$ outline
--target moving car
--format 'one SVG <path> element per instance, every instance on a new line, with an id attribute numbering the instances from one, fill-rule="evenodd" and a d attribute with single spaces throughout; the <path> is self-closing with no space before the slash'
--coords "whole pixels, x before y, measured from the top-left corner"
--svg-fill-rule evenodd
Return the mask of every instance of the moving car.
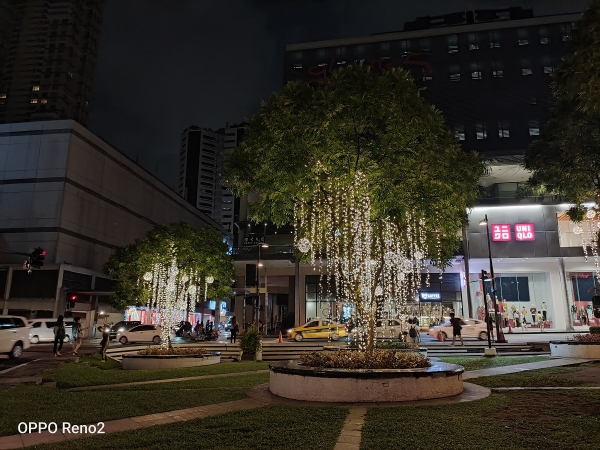
<path id="1" fill-rule="evenodd" d="M 482 340 L 487 340 L 487 326 L 484 321 L 473 319 L 461 319 L 461 334 L 463 338 L 468 337 L 473 337 Z M 430 328 L 428 334 L 430 337 L 437 338 L 440 331 L 443 335 L 444 339 L 453 337 L 452 326 L 449 321 L 446 321 L 440 325 Z"/>
<path id="2" fill-rule="evenodd" d="M 287 337 L 296 340 L 298 343 L 304 339 L 319 338 L 337 340 L 341 337 L 345 337 L 347 334 L 345 326 L 341 324 L 327 320 L 316 318 L 298 327 L 287 330 Z"/>
<path id="3" fill-rule="evenodd" d="M 158 345 L 161 341 L 161 327 L 158 325 L 139 325 L 127 330 L 118 333 L 117 336 L 118 341 L 122 344 L 126 344 L 130 342 L 151 342 Z"/>
<path id="4" fill-rule="evenodd" d="M 0 316 L 0 353 L 8 354 L 10 358 L 19 358 L 22 354 L 23 350 L 30 348 L 29 334 L 30 328 L 25 318 L 18 316 Z"/>
<path id="5" fill-rule="evenodd" d="M 110 336 L 110 340 L 116 339 L 119 332 L 127 331 L 136 326 L 141 325 L 141 321 L 120 321 L 113 325 L 110 330 L 109 334 Z"/>
<path id="6" fill-rule="evenodd" d="M 28 322 L 31 327 L 29 331 L 29 341 L 35 344 L 41 342 L 54 342 L 54 326 L 58 318 L 43 318 L 41 319 L 34 319 Z M 72 336 L 72 331 L 73 319 L 64 319 L 66 333 L 63 342 L 68 343 Z"/>

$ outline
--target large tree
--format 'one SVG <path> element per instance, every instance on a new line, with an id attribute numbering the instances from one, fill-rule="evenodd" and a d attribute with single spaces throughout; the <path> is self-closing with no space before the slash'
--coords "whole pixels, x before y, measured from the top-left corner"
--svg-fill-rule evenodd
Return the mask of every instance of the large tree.
<path id="1" fill-rule="evenodd" d="M 157 226 L 133 244 L 118 249 L 109 259 L 104 268 L 105 273 L 112 276 L 116 281 L 116 293 L 111 298 L 112 305 L 119 310 L 123 310 L 129 305 L 148 305 L 154 308 L 168 300 L 174 307 L 195 308 L 195 302 L 207 298 L 220 300 L 232 296 L 231 286 L 235 276 L 235 271 L 232 259 L 228 252 L 228 246 L 217 231 L 209 227 L 198 230 L 189 226 L 184 222 L 163 226 Z M 213 279 L 213 283 L 207 283 L 209 276 Z M 162 282 L 164 289 L 159 286 Z"/>
<path id="2" fill-rule="evenodd" d="M 242 144 L 226 155 L 226 183 L 238 196 L 258 191 L 258 200 L 251 205 L 251 218 L 256 221 L 268 219 L 279 225 L 294 224 L 297 247 L 325 273 L 334 277 L 336 294 L 355 304 L 366 348 L 372 349 L 375 318 L 385 304 L 389 308 L 415 294 L 426 259 L 443 268 L 458 247 L 457 231 L 467 220 L 467 208 L 473 204 L 477 195 L 477 181 L 485 170 L 476 153 L 462 152 L 453 132 L 448 129 L 440 112 L 424 101 L 408 73 L 397 68 L 377 74 L 360 65 L 353 65 L 336 72 L 323 88 L 291 83 L 262 104 L 260 112 L 251 119 Z"/>
<path id="3" fill-rule="evenodd" d="M 533 172 L 530 183 L 533 187 L 541 187 L 555 194 L 561 194 L 566 200 L 576 205 L 568 212 L 571 219 L 577 222 L 582 221 L 585 210 L 580 204 L 590 199 L 597 199 L 600 194 L 600 0 L 594 0 L 580 22 L 574 24 L 572 47 L 572 53 L 564 59 L 554 75 L 552 84 L 555 103 L 552 108 L 548 123 L 543 128 L 539 139 L 532 144 L 525 156 L 525 167 Z"/>

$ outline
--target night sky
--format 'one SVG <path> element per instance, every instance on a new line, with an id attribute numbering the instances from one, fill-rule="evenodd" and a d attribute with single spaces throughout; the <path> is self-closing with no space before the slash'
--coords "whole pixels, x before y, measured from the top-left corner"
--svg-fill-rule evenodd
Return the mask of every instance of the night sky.
<path id="1" fill-rule="evenodd" d="M 241 121 L 256 113 L 260 101 L 281 88 L 283 56 L 286 44 L 369 35 L 376 33 L 402 30 L 404 23 L 420 16 L 443 14 L 471 9 L 499 8 L 511 6 L 533 7 L 535 16 L 580 12 L 587 6 L 587 0 L 473 1 L 429 0 L 236 0 L 106 0 L 89 126 L 91 130 L 133 159 L 172 188 L 178 177 L 179 143 L 181 131 L 192 124 L 215 129 Z"/>

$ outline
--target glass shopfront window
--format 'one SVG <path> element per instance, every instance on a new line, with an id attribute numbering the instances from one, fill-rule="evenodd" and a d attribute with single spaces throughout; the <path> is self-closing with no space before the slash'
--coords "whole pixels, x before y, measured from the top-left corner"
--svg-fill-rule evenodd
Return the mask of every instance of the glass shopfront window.
<path id="1" fill-rule="evenodd" d="M 594 317 L 592 306 L 592 297 L 600 293 L 600 282 L 594 273 L 590 272 L 572 272 L 567 275 L 570 280 L 569 286 L 571 293 L 571 301 L 570 312 L 572 321 L 574 326 L 596 325 L 600 325 L 600 320 Z"/>
<path id="2" fill-rule="evenodd" d="M 330 319 L 344 324 L 352 315 L 352 307 L 346 303 L 337 301 L 335 294 L 331 290 L 332 282 L 328 283 L 324 281 L 320 281 L 321 277 L 317 275 L 308 275 L 306 278 L 305 293 L 306 291 L 305 306 L 305 316 L 306 322 L 317 317 Z"/>
<path id="3" fill-rule="evenodd" d="M 549 273 L 503 273 L 495 275 L 496 300 L 502 327 L 522 327 L 524 319 L 528 328 L 539 328 L 540 320 L 540 314 L 546 328 L 555 326 L 554 313 L 554 306 L 550 288 Z M 485 321 L 486 313 L 493 314 L 492 291 L 491 280 L 482 281 L 480 274 L 470 274 L 470 286 L 472 298 L 476 304 L 477 318 Z"/>

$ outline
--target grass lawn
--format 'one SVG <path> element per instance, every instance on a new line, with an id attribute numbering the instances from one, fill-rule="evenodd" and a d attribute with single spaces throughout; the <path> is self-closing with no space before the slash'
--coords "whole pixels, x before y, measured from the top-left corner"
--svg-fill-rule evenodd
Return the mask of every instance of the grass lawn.
<path id="1" fill-rule="evenodd" d="M 472 450 L 493 449 L 600 449 L 600 391 L 566 391 L 540 392 L 521 391 L 496 394 L 476 402 L 437 406 L 374 408 L 368 411 L 362 433 L 361 449 L 409 449 L 413 450 L 450 449 Z"/>
<path id="2" fill-rule="evenodd" d="M 541 369 L 510 374 L 482 377 L 467 380 L 468 382 L 491 388 L 496 387 L 566 387 L 589 386 L 596 386 L 600 385 L 600 364 L 596 363 L 591 363 L 573 367 L 560 367 Z"/>
<path id="3" fill-rule="evenodd" d="M 272 405 L 251 410 L 241 411 L 205 418 L 165 425 L 160 425 L 137 430 L 83 439 L 37 447 L 43 449 L 75 450 L 122 449 L 155 449 L 180 448 L 232 450 L 283 449 L 309 448 L 323 450 L 333 449 L 342 427 L 348 410 L 344 408 L 328 407 L 305 407 L 282 405 Z"/>
<path id="4" fill-rule="evenodd" d="M 247 362 L 243 361 L 219 364 L 208 366 L 172 369 L 140 370 L 122 370 L 119 363 L 111 360 L 104 363 L 99 362 L 99 356 L 93 355 L 85 358 L 79 363 L 66 363 L 46 372 L 43 377 L 44 381 L 55 381 L 59 388 L 112 384 L 163 379 L 241 372 L 268 369 L 268 363 Z"/>
<path id="5" fill-rule="evenodd" d="M 491 358 L 483 356 L 476 356 L 472 357 L 445 357 L 439 358 L 440 361 L 448 363 L 457 364 L 464 366 L 465 370 L 468 371 L 484 369 L 511 365 L 515 365 L 541 361 L 545 361 L 551 359 L 550 357 L 542 356 L 498 356 Z"/>
<path id="6" fill-rule="evenodd" d="M 68 422 L 82 424 L 104 421 L 174 410 L 241 399 L 246 398 L 247 387 L 268 382 L 269 373 L 170 383 L 165 383 L 119 388 L 115 387 L 100 390 L 69 392 L 54 388 L 35 385 L 19 385 L 0 393 L 0 435 L 17 434 L 18 423 L 22 421 L 51 422 Z M 119 448 L 130 448 L 126 446 Z"/>

